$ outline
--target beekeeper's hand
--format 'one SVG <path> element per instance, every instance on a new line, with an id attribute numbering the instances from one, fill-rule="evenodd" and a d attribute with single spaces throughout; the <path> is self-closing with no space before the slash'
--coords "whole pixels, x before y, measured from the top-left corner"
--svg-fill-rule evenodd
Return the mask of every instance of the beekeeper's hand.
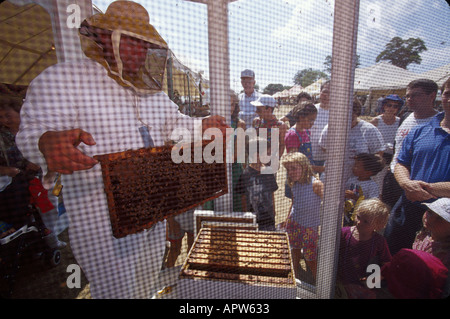
<path id="1" fill-rule="evenodd" d="M 57 131 L 48 131 L 42 135 L 39 141 L 39 148 L 46 159 L 48 170 L 58 172 L 64 174 L 70 174 L 76 171 L 90 169 L 99 162 L 83 153 L 76 147 L 81 143 L 88 145 L 95 145 L 96 143 L 92 136 L 88 133 L 80 129 L 71 129 L 73 130 Z"/>

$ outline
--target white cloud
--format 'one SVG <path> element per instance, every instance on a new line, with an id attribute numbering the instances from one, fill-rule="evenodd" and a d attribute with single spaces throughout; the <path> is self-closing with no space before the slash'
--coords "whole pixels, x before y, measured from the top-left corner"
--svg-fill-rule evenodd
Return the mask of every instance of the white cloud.
<path id="1" fill-rule="evenodd" d="M 298 0 L 296 1 L 291 1 L 294 5 L 289 18 L 287 19 L 286 23 L 275 26 L 271 36 L 281 42 L 293 42 L 305 46 L 315 45 L 317 50 L 320 50 L 319 46 L 325 49 L 330 49 L 330 45 L 332 41 L 332 34 L 334 1 L 329 1 L 323 0 L 319 1 L 315 0 Z M 281 19 L 278 21 L 282 22 L 285 20 Z"/>

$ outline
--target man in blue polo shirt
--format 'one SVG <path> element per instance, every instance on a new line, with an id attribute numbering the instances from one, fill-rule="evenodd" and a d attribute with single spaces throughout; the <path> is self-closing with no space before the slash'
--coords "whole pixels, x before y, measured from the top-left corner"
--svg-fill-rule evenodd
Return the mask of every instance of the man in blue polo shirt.
<path id="1" fill-rule="evenodd" d="M 423 202 L 431 202 L 440 197 L 450 197 L 450 80 L 446 80 L 442 88 L 442 103 L 444 111 L 434 116 L 430 122 L 416 127 L 410 131 L 403 143 L 394 172 L 395 178 L 404 192 L 401 198 L 393 208 L 385 233 L 391 253 L 394 254 L 402 248 L 411 248 L 416 233 L 422 226 L 422 216 L 426 209 Z"/>
<path id="2" fill-rule="evenodd" d="M 253 119 L 257 116 L 256 111 L 256 107 L 250 103 L 257 100 L 262 94 L 255 90 L 255 73 L 251 70 L 247 69 L 241 72 L 241 83 L 243 87 L 244 92 L 239 95 L 239 105 L 240 111 L 239 116 L 245 123 L 247 128 L 253 127 L 252 126 Z"/>

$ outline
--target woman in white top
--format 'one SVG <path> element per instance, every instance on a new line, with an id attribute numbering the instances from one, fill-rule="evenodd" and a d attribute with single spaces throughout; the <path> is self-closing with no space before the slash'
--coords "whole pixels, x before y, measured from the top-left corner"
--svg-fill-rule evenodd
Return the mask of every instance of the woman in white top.
<path id="1" fill-rule="evenodd" d="M 383 155 L 386 165 L 384 170 L 372 178 L 379 186 L 381 190 L 383 186 L 383 181 L 393 157 L 393 153 L 396 134 L 400 122 L 400 118 L 397 115 L 405 103 L 397 94 L 387 95 L 382 102 L 381 107 L 381 112 L 382 114 L 374 118 L 370 123 L 377 127 L 382 135 L 385 145 L 385 149 Z"/>

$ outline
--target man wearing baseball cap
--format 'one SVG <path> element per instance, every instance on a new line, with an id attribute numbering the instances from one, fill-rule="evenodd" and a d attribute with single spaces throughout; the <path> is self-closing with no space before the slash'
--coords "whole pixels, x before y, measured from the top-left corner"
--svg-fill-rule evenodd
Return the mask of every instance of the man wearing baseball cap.
<path id="1" fill-rule="evenodd" d="M 257 100 L 261 95 L 261 94 L 255 90 L 255 72 L 249 69 L 241 71 L 241 83 L 243 87 L 244 92 L 239 95 L 239 105 L 240 111 L 239 116 L 246 124 L 246 129 L 252 126 L 253 119 L 257 116 L 256 111 L 256 107 L 250 103 Z"/>

